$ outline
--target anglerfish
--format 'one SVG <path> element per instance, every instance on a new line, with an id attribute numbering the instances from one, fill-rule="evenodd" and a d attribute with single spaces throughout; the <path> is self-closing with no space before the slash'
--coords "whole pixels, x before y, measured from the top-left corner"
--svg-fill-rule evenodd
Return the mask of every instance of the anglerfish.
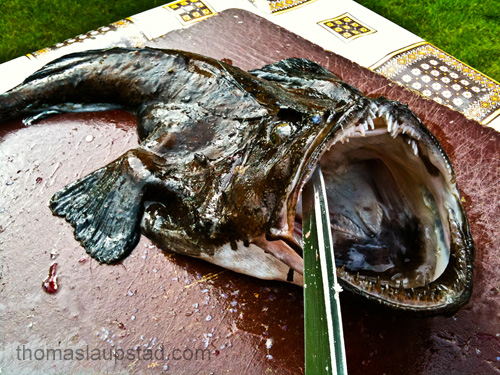
<path id="1" fill-rule="evenodd" d="M 436 138 L 404 104 L 381 97 L 370 99 L 320 65 L 302 58 L 290 58 L 247 72 L 224 62 L 192 53 L 174 50 L 116 48 L 70 54 L 51 62 L 27 78 L 23 83 L 0 96 L 0 121 L 23 117 L 27 125 L 56 113 L 122 108 L 136 115 L 140 145 L 109 164 L 56 192 L 49 204 L 53 213 L 63 217 L 74 227 L 75 237 L 92 257 L 103 263 L 117 262 L 133 250 L 142 233 L 164 249 L 205 260 L 234 271 L 260 278 L 303 284 L 301 191 L 316 167 L 321 166 L 325 179 L 337 271 L 343 287 L 357 295 L 396 309 L 424 313 L 453 312 L 467 301 L 472 290 L 473 242 L 450 161 Z"/>

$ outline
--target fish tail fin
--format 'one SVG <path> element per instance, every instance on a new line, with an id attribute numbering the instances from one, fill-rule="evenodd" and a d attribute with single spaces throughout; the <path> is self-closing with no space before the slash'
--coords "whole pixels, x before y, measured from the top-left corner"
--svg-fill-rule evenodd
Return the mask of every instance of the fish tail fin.
<path id="1" fill-rule="evenodd" d="M 142 214 L 142 200 L 144 188 L 144 182 L 139 181 L 130 174 L 130 168 L 128 159 L 125 155 L 104 167 L 75 182 L 68 185 L 54 195 L 50 202 L 50 207 L 54 214 L 64 217 L 71 223 L 75 230 L 75 237 L 92 257 L 103 263 L 111 263 L 123 257 L 137 245 L 140 237 L 140 222 Z"/>
<path id="2" fill-rule="evenodd" d="M 4 93 L 0 94 L 0 123 L 20 117 L 28 117 L 24 124 L 29 125 L 37 121 L 54 114 L 68 112 L 81 112 L 121 108 L 125 103 L 117 102 L 120 96 L 102 89 L 103 83 L 113 79 L 118 74 L 110 75 L 101 73 L 108 71 L 115 61 L 106 61 L 105 57 L 109 55 L 113 57 L 129 53 L 133 53 L 133 49 L 114 48 L 114 49 L 79 52 L 65 55 L 50 62 L 29 76 L 19 85 Z"/>

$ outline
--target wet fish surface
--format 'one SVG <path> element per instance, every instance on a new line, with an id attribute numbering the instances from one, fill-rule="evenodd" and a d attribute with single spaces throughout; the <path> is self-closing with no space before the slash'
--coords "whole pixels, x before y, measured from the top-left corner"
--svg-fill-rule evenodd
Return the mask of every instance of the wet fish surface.
<path id="1" fill-rule="evenodd" d="M 321 166 L 325 180 L 338 277 L 344 288 L 372 301 L 401 310 L 427 314 L 453 312 L 465 303 L 471 295 L 474 251 L 472 239 L 450 161 L 437 140 L 406 105 L 383 98 L 369 98 L 319 65 L 306 59 L 291 58 L 248 72 L 220 61 L 192 53 L 174 50 L 115 48 L 70 54 L 47 64 L 17 87 L 0 95 L 0 122 L 22 117 L 27 126 L 52 114 L 122 108 L 136 115 L 140 146 L 126 153 L 108 165 L 67 186 L 53 196 L 50 206 L 54 214 L 64 217 L 74 227 L 75 237 L 93 258 L 105 263 L 117 262 L 134 249 L 142 233 L 166 250 L 206 260 L 231 270 L 264 279 L 280 280 L 303 285 L 301 191 L 316 167 Z"/>

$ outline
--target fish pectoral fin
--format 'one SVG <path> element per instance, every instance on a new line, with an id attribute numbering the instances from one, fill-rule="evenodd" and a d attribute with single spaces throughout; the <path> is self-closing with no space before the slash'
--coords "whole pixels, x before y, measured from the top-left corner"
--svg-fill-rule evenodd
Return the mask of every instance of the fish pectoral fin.
<path id="1" fill-rule="evenodd" d="M 79 240 L 89 254 L 100 262 L 111 263 L 121 258 L 134 248 L 140 239 L 140 222 L 143 210 L 142 205 L 144 190 L 149 172 L 145 169 L 137 168 L 139 159 L 133 155 L 135 151 L 131 151 L 119 159 L 75 182 L 68 185 L 54 195 L 49 204 L 54 214 L 65 217 L 75 229 L 75 238 Z"/>

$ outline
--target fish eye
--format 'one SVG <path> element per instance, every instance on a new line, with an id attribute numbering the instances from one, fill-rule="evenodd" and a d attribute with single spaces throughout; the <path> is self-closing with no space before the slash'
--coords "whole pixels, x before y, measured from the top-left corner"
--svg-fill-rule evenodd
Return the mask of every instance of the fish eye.
<path id="1" fill-rule="evenodd" d="M 278 123 L 273 129 L 271 133 L 270 139 L 273 144 L 280 144 L 284 142 L 289 138 L 292 133 L 293 129 L 292 125 L 288 123 Z"/>
<path id="2" fill-rule="evenodd" d="M 321 123 L 321 116 L 318 114 L 317 114 L 313 116 L 311 120 L 313 124 L 317 125 Z"/>

